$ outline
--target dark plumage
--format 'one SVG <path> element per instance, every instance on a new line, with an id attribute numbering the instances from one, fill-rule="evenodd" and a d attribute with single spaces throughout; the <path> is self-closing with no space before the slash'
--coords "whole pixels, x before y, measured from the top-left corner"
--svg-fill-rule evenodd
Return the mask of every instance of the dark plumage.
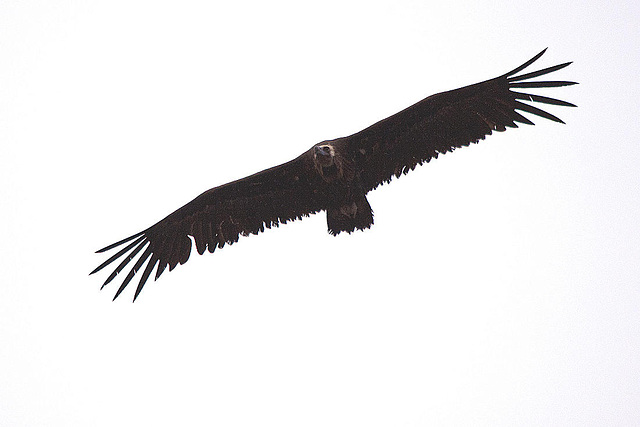
<path id="1" fill-rule="evenodd" d="M 549 88 L 576 84 L 568 81 L 527 81 L 569 66 L 570 62 L 529 73 L 515 76 L 542 56 L 543 52 L 507 74 L 480 83 L 433 95 L 353 135 L 317 144 L 294 160 L 209 190 L 149 228 L 97 251 L 101 253 L 121 246 L 120 250 L 90 273 L 96 273 L 116 260 L 123 259 L 105 281 L 103 287 L 110 282 L 141 252 L 117 292 L 114 299 L 123 291 L 138 270 L 145 266 L 134 296 L 135 301 L 156 264 L 155 280 L 169 267 L 169 271 L 188 260 L 193 238 L 199 255 L 236 242 L 241 235 L 257 234 L 266 228 L 326 210 L 329 233 L 335 235 L 343 231 L 364 230 L 374 224 L 372 211 L 365 195 L 379 185 L 403 174 L 443 153 L 477 142 L 494 131 L 504 131 L 508 127 L 517 127 L 516 123 L 534 124 L 517 110 L 562 123 L 561 119 L 523 101 L 565 106 L 575 105 L 556 99 L 513 91 L 519 88 Z"/>

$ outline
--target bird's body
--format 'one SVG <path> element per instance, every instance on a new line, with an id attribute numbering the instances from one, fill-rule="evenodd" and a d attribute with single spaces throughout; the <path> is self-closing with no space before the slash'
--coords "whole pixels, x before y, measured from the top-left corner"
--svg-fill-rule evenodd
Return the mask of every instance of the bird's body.
<path id="1" fill-rule="evenodd" d="M 294 160 L 209 190 L 147 229 L 98 251 L 103 252 L 120 246 L 124 247 L 94 270 L 92 274 L 122 257 L 121 262 L 107 279 L 103 286 L 110 282 L 142 251 L 139 257 L 119 288 L 114 299 L 121 293 L 136 273 L 147 263 L 135 293 L 134 301 L 156 265 L 156 280 L 167 267 L 171 270 L 178 264 L 184 264 L 189 258 L 193 239 L 199 254 L 234 243 L 242 236 L 258 233 L 273 226 L 326 210 L 328 229 L 332 235 L 369 228 L 373 223 L 373 213 L 365 195 L 381 184 L 401 175 L 441 154 L 477 142 L 494 131 L 503 131 L 508 127 L 517 127 L 516 122 L 534 124 L 515 110 L 519 110 L 562 123 L 561 119 L 519 100 L 566 106 L 574 104 L 547 97 L 520 93 L 510 90 L 516 88 L 547 88 L 576 84 L 565 81 L 528 82 L 524 80 L 553 72 L 571 64 L 567 63 L 518 76 L 514 76 L 542 56 L 543 51 L 521 66 L 502 76 L 473 85 L 430 96 L 408 108 L 353 135 L 316 144 Z"/>

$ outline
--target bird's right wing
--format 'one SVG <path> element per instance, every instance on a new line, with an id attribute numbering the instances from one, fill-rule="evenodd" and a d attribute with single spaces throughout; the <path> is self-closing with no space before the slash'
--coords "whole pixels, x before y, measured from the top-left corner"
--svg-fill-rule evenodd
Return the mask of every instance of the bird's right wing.
<path id="1" fill-rule="evenodd" d="M 97 251 L 99 254 L 119 247 L 117 252 L 89 274 L 94 274 L 117 260 L 122 260 L 108 277 L 102 287 L 112 281 L 134 258 L 138 257 L 116 293 L 114 300 L 121 293 L 141 268 L 147 263 L 135 292 L 135 301 L 157 263 L 156 280 L 168 266 L 170 271 L 179 264 L 184 264 L 189 258 L 193 238 L 199 255 L 206 250 L 212 253 L 216 249 L 238 241 L 240 235 L 256 234 L 268 228 L 318 212 L 326 208 L 326 196 L 322 191 L 323 186 L 318 175 L 314 170 L 312 152 L 308 151 L 294 160 L 247 177 L 209 190 L 147 229 Z"/>

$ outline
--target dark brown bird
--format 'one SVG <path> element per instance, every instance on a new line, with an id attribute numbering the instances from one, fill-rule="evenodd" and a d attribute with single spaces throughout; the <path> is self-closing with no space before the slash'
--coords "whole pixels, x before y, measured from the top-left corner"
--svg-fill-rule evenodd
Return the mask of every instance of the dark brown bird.
<path id="1" fill-rule="evenodd" d="M 121 262 L 103 283 L 102 288 L 110 282 L 141 252 L 113 298 L 118 297 L 140 269 L 147 263 L 135 292 L 134 302 L 156 265 L 155 280 L 169 267 L 169 271 L 188 260 L 193 241 L 199 254 L 237 242 L 241 235 L 257 234 L 266 228 L 326 210 L 328 230 L 332 235 L 366 229 L 373 225 L 373 213 L 365 195 L 381 184 L 412 170 L 418 165 L 457 148 L 476 143 L 494 131 L 504 131 L 508 127 L 517 127 L 516 123 L 534 124 L 517 110 L 564 124 L 558 117 L 522 101 L 536 102 L 562 106 L 576 106 L 567 102 L 543 96 L 523 93 L 512 90 L 519 88 L 550 88 L 577 84 L 569 81 L 527 81 L 533 78 L 554 72 L 568 66 L 570 62 L 515 76 L 545 54 L 546 49 L 527 62 L 506 74 L 483 82 L 430 96 L 402 111 L 350 136 L 321 142 L 291 161 L 209 190 L 147 229 L 97 251 L 101 253 L 122 246 L 120 250 L 90 273 L 94 274 L 122 257 Z"/>

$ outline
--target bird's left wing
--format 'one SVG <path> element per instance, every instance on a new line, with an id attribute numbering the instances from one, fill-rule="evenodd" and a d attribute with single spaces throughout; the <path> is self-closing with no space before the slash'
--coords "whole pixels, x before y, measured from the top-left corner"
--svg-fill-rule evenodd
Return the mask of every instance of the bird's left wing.
<path id="1" fill-rule="evenodd" d="M 117 252 L 89 274 L 96 273 L 116 261 L 120 262 L 101 287 L 109 283 L 135 259 L 134 263 L 115 295 L 114 301 L 131 281 L 136 273 L 147 263 L 135 292 L 134 302 L 156 265 L 156 280 L 168 266 L 170 271 L 179 264 L 184 264 L 189 258 L 193 239 L 199 254 L 203 254 L 205 250 L 212 252 L 218 247 L 236 242 L 241 235 L 257 234 L 267 228 L 315 213 L 325 208 L 325 197 L 318 175 L 313 172 L 312 153 L 308 151 L 294 160 L 247 177 L 209 190 L 147 229 L 97 251 L 99 254 L 119 247 Z"/>
<path id="2" fill-rule="evenodd" d="M 552 88 L 577 84 L 569 81 L 528 81 L 529 79 L 548 74 L 568 66 L 569 62 L 524 74 L 516 75 L 544 55 L 545 49 L 527 62 L 506 74 L 483 82 L 430 96 L 400 112 L 376 123 L 360 132 L 345 138 L 341 142 L 351 154 L 359 167 L 359 173 L 365 191 L 370 191 L 379 185 L 414 169 L 417 165 L 450 151 L 477 142 L 494 131 L 503 131 L 508 127 L 517 127 L 516 123 L 534 124 L 517 110 L 558 122 L 563 123 L 561 119 L 527 102 L 533 102 L 564 106 L 576 106 L 568 102 L 544 96 L 519 92 L 519 88 Z"/>

